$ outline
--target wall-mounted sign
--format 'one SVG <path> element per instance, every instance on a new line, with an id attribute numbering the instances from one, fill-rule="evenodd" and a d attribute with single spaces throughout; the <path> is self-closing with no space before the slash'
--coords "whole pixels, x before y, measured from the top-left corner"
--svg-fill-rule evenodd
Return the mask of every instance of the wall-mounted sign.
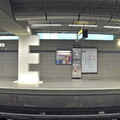
<path id="1" fill-rule="evenodd" d="M 57 50 L 59 51 L 56 51 L 56 64 L 60 65 L 59 64 L 67 65 L 72 64 L 72 51 L 67 51 L 63 50 L 65 51 L 61 50 Z"/>
<path id="2" fill-rule="evenodd" d="M 97 49 L 95 48 L 83 48 L 82 51 L 82 73 L 97 73 Z"/>

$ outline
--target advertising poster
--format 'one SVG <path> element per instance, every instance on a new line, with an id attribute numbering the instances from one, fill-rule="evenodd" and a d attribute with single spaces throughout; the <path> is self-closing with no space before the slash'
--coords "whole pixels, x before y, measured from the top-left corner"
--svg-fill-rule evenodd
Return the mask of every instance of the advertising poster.
<path id="1" fill-rule="evenodd" d="M 72 64 L 72 52 L 70 51 L 56 51 L 56 64 L 60 64 L 67 65 Z"/>

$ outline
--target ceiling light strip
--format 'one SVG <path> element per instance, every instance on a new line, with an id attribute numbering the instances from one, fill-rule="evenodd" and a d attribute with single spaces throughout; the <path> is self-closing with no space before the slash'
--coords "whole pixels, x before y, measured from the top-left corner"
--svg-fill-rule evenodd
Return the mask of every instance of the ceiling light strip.
<path id="1" fill-rule="evenodd" d="M 76 40 L 77 38 L 77 34 L 73 34 L 67 33 L 69 34 L 65 33 L 38 33 L 40 39 L 49 40 L 55 40 L 53 39 L 58 40 Z M 111 41 L 109 40 L 114 40 L 114 35 L 110 35 L 100 34 L 88 34 L 88 38 L 84 39 L 87 40 L 106 40 Z M 0 36 L 0 40 L 19 40 L 19 36 Z M 79 37 L 78 39 L 80 39 Z"/>
<path id="2" fill-rule="evenodd" d="M 18 40 L 20 38 L 17 36 L 0 36 L 0 40 Z"/>
<path id="3" fill-rule="evenodd" d="M 98 25 L 84 25 L 74 24 L 70 24 L 67 26 L 76 27 L 98 27 Z"/>
<path id="4" fill-rule="evenodd" d="M 109 28 L 120 29 L 120 26 L 104 26 L 104 28 Z"/>
<path id="5" fill-rule="evenodd" d="M 60 24 L 34 24 L 31 26 L 35 27 L 48 26 L 63 26 Z"/>

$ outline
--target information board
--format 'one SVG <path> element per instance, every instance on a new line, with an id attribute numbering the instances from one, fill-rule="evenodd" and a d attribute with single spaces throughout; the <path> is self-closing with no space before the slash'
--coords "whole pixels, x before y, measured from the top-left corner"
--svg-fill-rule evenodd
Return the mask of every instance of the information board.
<path id="1" fill-rule="evenodd" d="M 73 53 L 73 59 L 72 72 L 72 78 L 75 79 L 80 79 L 81 77 L 81 49 L 79 48 L 74 48 L 72 49 Z"/>
<path id="2" fill-rule="evenodd" d="M 82 73 L 97 73 L 97 49 L 95 48 L 83 48 L 82 51 Z"/>
<path id="3" fill-rule="evenodd" d="M 72 51 L 68 51 L 58 50 L 60 51 L 56 51 L 56 64 L 60 65 L 64 64 L 62 65 L 67 65 L 72 64 Z"/>

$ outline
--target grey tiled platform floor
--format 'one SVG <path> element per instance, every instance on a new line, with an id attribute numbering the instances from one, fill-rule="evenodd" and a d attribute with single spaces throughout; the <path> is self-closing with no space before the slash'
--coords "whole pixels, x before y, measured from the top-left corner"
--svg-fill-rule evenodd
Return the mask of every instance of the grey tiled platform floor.
<path id="1" fill-rule="evenodd" d="M 0 80 L 0 88 L 19 89 L 28 89 L 43 90 L 97 90 L 101 89 L 99 90 L 104 89 L 102 90 L 107 89 L 120 89 L 120 81 L 116 80 L 83 80 L 81 79 L 75 80 L 69 79 L 71 80 L 59 80 L 61 81 L 54 80 L 50 80 L 46 82 L 47 81 L 43 80 L 43 83 L 38 85 L 39 86 L 29 85 L 18 85 L 17 83 L 13 83 L 13 81 L 7 80 Z"/>

